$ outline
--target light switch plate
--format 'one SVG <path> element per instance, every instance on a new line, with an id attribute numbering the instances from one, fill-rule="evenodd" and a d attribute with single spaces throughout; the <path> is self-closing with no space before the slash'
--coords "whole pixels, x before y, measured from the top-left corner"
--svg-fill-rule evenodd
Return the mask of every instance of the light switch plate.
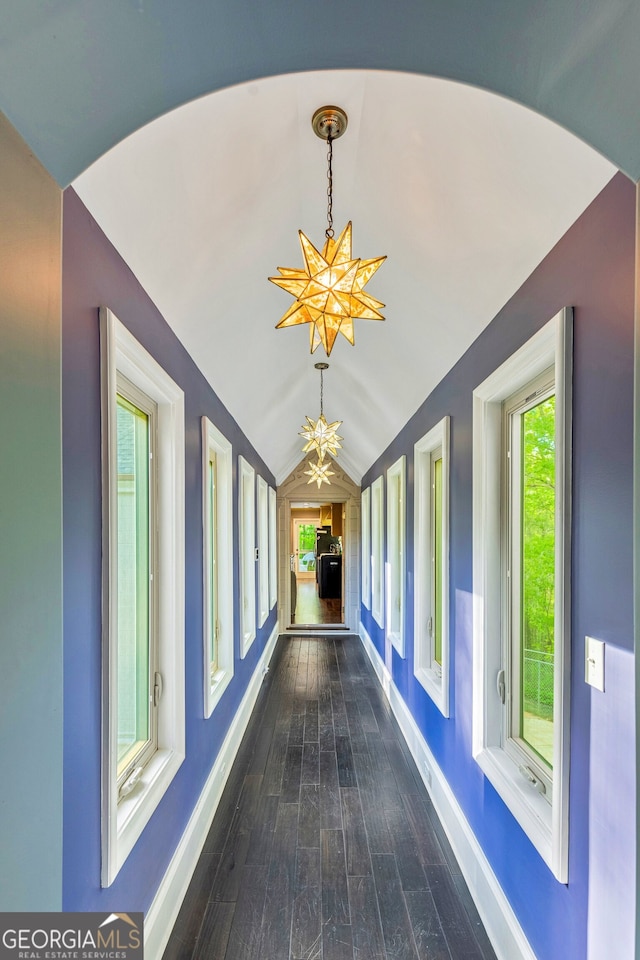
<path id="1" fill-rule="evenodd" d="M 605 642 L 600 640 L 587 636 L 585 638 L 585 681 L 600 691 L 604 692 L 604 676 Z"/>

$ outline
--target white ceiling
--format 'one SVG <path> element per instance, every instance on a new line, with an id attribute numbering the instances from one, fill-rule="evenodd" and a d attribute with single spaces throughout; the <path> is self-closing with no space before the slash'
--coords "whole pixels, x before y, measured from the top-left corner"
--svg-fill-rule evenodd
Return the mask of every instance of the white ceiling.
<path id="1" fill-rule="evenodd" d="M 385 303 L 385 322 L 355 321 L 355 347 L 339 336 L 325 375 L 325 416 L 343 421 L 341 465 L 357 482 L 441 379 L 613 175 L 616 168 L 575 137 L 530 110 L 491 93 L 450 81 L 415 75 L 372 71 L 323 71 L 270 78 L 219 91 L 173 111 L 138 131 L 107 153 L 72 184 L 127 263 L 280 483 L 302 458 L 300 432 L 305 417 L 319 415 L 319 376 L 313 364 L 326 358 L 320 349 L 311 357 L 307 326 L 274 330 L 292 298 L 266 280 L 279 266 L 302 267 L 298 229 L 321 247 L 326 225 L 326 145 L 310 129 L 315 108 L 333 102 L 344 108 L 350 118 L 346 134 L 334 144 L 334 216 L 336 232 L 352 219 L 354 257 L 389 256 L 366 290 Z"/>

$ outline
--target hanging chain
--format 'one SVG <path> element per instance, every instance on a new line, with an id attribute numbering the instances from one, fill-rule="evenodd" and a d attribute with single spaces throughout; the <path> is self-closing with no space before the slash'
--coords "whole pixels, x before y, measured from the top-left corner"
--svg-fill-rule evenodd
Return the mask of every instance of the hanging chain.
<path id="1" fill-rule="evenodd" d="M 323 369 L 320 369 L 320 412 L 321 418 L 323 415 Z"/>
<path id="2" fill-rule="evenodd" d="M 327 193 L 328 199 L 327 214 L 328 226 L 325 232 L 326 239 L 330 239 L 334 237 L 333 222 L 333 215 L 332 210 L 333 198 L 332 194 L 333 188 L 332 159 L 332 145 L 333 139 L 330 134 L 327 138 L 328 148 L 328 153 L 327 157 L 328 163 L 328 169 L 327 174 L 328 182 Z"/>

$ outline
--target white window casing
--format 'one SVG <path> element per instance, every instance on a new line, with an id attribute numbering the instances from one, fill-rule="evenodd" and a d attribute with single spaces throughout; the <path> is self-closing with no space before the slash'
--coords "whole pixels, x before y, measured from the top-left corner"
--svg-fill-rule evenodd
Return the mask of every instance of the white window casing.
<path id="1" fill-rule="evenodd" d="M 380 627 L 384 627 L 384 480 L 381 475 L 371 484 L 371 613 Z"/>
<path id="2" fill-rule="evenodd" d="M 558 880 L 568 882 L 568 849 L 571 628 L 570 624 L 572 327 L 572 310 L 566 307 L 473 391 L 473 716 L 472 749 L 476 760 Z M 544 373 L 551 366 L 555 383 L 555 507 L 554 694 L 552 790 L 544 790 L 539 778 L 529 779 L 505 738 L 507 702 L 503 703 L 504 672 L 507 659 L 507 621 L 503 521 L 506 504 L 503 411 L 503 402 Z"/>
<path id="3" fill-rule="evenodd" d="M 184 664 L 184 392 L 108 309 L 100 308 L 103 538 L 102 633 L 103 637 L 102 688 L 101 886 L 111 885 L 185 758 Z M 155 501 L 156 542 L 151 589 L 153 600 L 153 642 L 157 650 L 158 666 L 154 694 L 157 699 L 157 747 L 129 782 L 130 792 L 119 791 L 117 781 L 118 578 L 117 555 L 118 532 L 116 402 L 118 378 L 123 378 L 154 405 L 156 438 L 155 489 L 149 494 Z"/>
<path id="4" fill-rule="evenodd" d="M 258 476 L 257 481 L 258 552 L 258 590 L 259 612 L 258 620 L 259 626 L 263 625 L 268 617 L 269 609 L 269 536 L 268 491 L 268 485 L 262 476 Z"/>
<path id="5" fill-rule="evenodd" d="M 255 532 L 255 470 L 243 457 L 239 455 L 238 482 L 239 486 L 238 503 L 240 558 L 240 656 L 244 659 L 256 636 Z"/>
<path id="6" fill-rule="evenodd" d="M 403 454 L 387 471 L 387 543 L 386 582 L 386 633 L 396 650 L 404 657 L 405 653 L 405 592 L 406 570 L 406 458 Z"/>
<path id="7" fill-rule="evenodd" d="M 268 494 L 268 529 L 269 551 L 269 608 L 272 609 L 277 603 L 277 497 L 275 488 L 269 487 Z"/>
<path id="8" fill-rule="evenodd" d="M 232 445 L 207 417 L 201 419 L 202 426 L 203 540 L 203 568 L 204 572 L 203 595 L 203 660 L 204 682 L 204 717 L 209 718 L 234 674 L 233 558 L 233 534 Z M 210 478 L 211 463 L 215 472 L 215 483 L 212 497 L 210 489 Z M 214 642 L 217 648 L 216 664 L 212 669 L 211 650 Z"/>
<path id="9" fill-rule="evenodd" d="M 371 607 L 371 514 L 370 510 L 371 492 L 369 486 L 361 493 L 361 596 L 362 602 L 369 610 Z"/>
<path id="10" fill-rule="evenodd" d="M 450 419 L 447 415 L 414 445 L 414 674 L 444 716 L 449 717 L 449 533 Z M 434 465 L 436 456 L 441 462 L 441 478 L 440 531 L 441 581 L 437 583 L 434 558 L 437 533 L 435 519 Z M 435 645 L 436 612 L 439 608 L 440 614 L 441 660 L 437 660 Z"/>

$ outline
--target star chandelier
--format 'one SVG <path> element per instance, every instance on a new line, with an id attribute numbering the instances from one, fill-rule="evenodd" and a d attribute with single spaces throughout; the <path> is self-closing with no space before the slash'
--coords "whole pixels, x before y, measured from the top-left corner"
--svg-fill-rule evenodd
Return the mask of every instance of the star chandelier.
<path id="1" fill-rule="evenodd" d="M 320 416 L 315 421 L 306 415 L 307 425 L 303 426 L 300 434 L 306 442 L 303 448 L 304 453 L 316 451 L 317 457 L 316 462 L 308 461 L 309 470 L 303 471 L 311 478 L 306 482 L 310 484 L 316 482 L 319 489 L 322 483 L 330 484 L 329 476 L 334 476 L 330 461 L 325 461 L 326 454 L 336 455 L 341 446 L 342 437 L 338 436 L 337 431 L 343 421 L 328 423 L 323 413 L 323 373 L 330 366 L 326 363 L 320 362 L 315 364 L 315 369 L 320 370 Z"/>
<path id="2" fill-rule="evenodd" d="M 354 345 L 354 319 L 384 320 L 381 310 L 385 305 L 364 291 L 365 286 L 384 261 L 386 256 L 366 260 L 352 257 L 352 222 L 348 223 L 336 240 L 333 227 L 333 141 L 343 134 L 347 125 L 347 115 L 340 107 L 324 106 L 315 111 L 312 120 L 313 131 L 328 144 L 327 226 L 324 247 L 319 251 L 300 229 L 299 235 L 304 261 L 303 269 L 277 267 L 280 276 L 268 279 L 295 297 L 295 301 L 276 325 L 277 329 L 306 323 L 310 324 L 310 349 L 312 354 L 321 343 L 329 357 L 339 332 Z"/>

